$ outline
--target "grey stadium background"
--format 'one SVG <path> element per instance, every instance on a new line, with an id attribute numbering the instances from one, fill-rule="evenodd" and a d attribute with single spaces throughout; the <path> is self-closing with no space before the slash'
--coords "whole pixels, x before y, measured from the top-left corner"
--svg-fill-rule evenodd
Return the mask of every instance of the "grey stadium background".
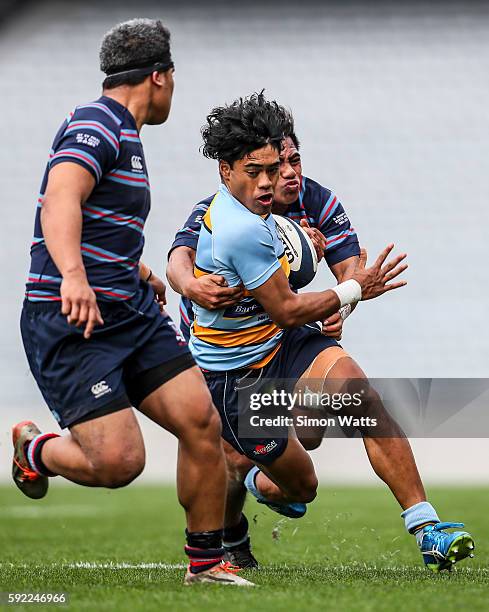
<path id="1" fill-rule="evenodd" d="M 11 13 L 0 25 L 0 84 L 2 211 L 0 254 L 2 263 L 0 385 L 0 480 L 8 478 L 10 467 L 10 425 L 17 420 L 34 417 L 44 428 L 55 425 L 28 371 L 21 344 L 18 323 L 38 189 L 52 139 L 62 119 L 73 106 L 98 97 L 102 76 L 97 67 L 100 36 L 113 24 L 137 16 L 160 17 L 172 31 L 177 86 L 170 120 L 164 127 L 144 129 L 142 135 L 150 173 L 153 207 L 147 227 L 145 261 L 161 274 L 172 237 L 194 203 L 216 190 L 217 167 L 199 154 L 201 126 L 210 107 L 261 89 L 293 110 L 302 147 L 305 174 L 336 190 L 365 246 L 373 257 L 390 240 L 409 254 L 408 288 L 360 307 L 346 323 L 343 345 L 372 377 L 488 377 L 489 357 L 487 231 L 489 220 L 489 4 L 465 2 L 415 3 L 348 2 L 176 3 L 139 1 L 6 3 Z M 456 452 L 445 454 L 446 440 L 413 440 L 421 472 L 431 481 L 489 481 L 487 439 L 458 440 Z M 313 454 L 323 480 L 375 482 L 359 440 L 330 440 Z M 148 464 L 143 478 L 173 479 L 175 442 L 142 418 L 148 449 Z M 313 283 L 316 289 L 325 288 L 334 281 L 324 268 Z M 177 296 L 169 291 L 169 311 L 177 319 Z"/>

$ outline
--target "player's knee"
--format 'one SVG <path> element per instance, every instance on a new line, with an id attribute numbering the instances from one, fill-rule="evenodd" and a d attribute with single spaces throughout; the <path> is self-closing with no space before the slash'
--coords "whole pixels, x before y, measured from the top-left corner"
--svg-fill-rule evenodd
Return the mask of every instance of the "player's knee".
<path id="1" fill-rule="evenodd" d="M 349 398 L 353 398 L 354 401 L 349 400 L 348 404 L 344 404 L 341 409 L 345 415 L 349 415 L 355 418 L 368 417 L 372 417 L 382 407 L 382 403 L 378 394 L 366 378 L 356 378 L 347 380 L 345 389 L 343 389 L 343 393 L 347 393 Z"/>
<path id="2" fill-rule="evenodd" d="M 294 501 L 304 503 L 310 503 L 316 498 L 317 494 L 318 481 L 316 475 L 314 474 L 304 475 L 290 488 L 290 494 Z"/>
<path id="3" fill-rule="evenodd" d="M 321 445 L 323 438 L 321 437 L 318 437 L 314 438 L 300 438 L 301 445 L 302 445 L 305 450 L 309 451 L 317 449 Z"/>
<path id="4" fill-rule="evenodd" d="M 141 474 L 145 466 L 145 454 L 143 449 L 136 449 L 109 453 L 97 466 L 95 466 L 98 480 L 100 485 L 109 488 L 120 488 L 128 485 Z"/>
<path id="5" fill-rule="evenodd" d="M 184 434 L 193 436 L 197 435 L 200 439 L 211 440 L 219 440 L 221 435 L 221 422 L 219 414 L 216 409 L 209 394 L 202 394 L 202 396 L 195 405 L 192 413 L 186 421 L 185 426 Z"/>
<path id="6" fill-rule="evenodd" d="M 222 453 L 222 440 L 221 436 L 222 430 L 222 426 L 221 419 L 217 410 L 211 401 L 204 419 L 200 424 L 201 435 L 207 444 L 211 444 L 213 449 L 220 454 Z"/>
<path id="7" fill-rule="evenodd" d="M 317 478 L 314 473 L 302 483 L 302 495 L 301 495 L 303 503 L 310 503 L 316 498 L 317 494 L 318 482 Z"/>
<path id="8" fill-rule="evenodd" d="M 106 474 L 106 482 L 105 486 L 109 488 L 119 488 L 127 486 L 141 474 L 145 465 L 144 457 L 143 459 L 135 458 L 131 458 L 126 460 L 116 468 L 109 469 Z"/>
<path id="9" fill-rule="evenodd" d="M 382 402 L 379 395 L 370 385 L 366 385 L 364 390 L 362 394 L 362 400 L 360 406 L 362 412 L 361 416 L 373 418 L 377 416 L 383 411 L 385 410 Z"/>

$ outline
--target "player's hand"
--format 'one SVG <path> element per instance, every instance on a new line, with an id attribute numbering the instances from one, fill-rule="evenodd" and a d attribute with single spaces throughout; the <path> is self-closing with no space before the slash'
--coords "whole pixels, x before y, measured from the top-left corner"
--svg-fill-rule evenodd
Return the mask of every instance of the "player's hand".
<path id="1" fill-rule="evenodd" d="M 325 319 L 322 323 L 322 334 L 326 336 L 330 337 L 338 341 L 342 338 L 343 319 L 340 313 L 338 312 Z"/>
<path id="2" fill-rule="evenodd" d="M 186 297 L 187 297 L 202 307 L 211 310 L 219 309 L 234 305 L 243 298 L 244 291 L 242 286 L 234 287 L 229 287 L 224 277 L 220 275 L 209 274 L 193 280 L 185 292 Z"/>
<path id="3" fill-rule="evenodd" d="M 166 286 L 162 279 L 152 273 L 149 281 L 147 281 L 153 289 L 155 295 L 155 299 L 159 307 L 162 314 L 165 312 L 164 307 L 167 303 L 166 298 Z"/>
<path id="4" fill-rule="evenodd" d="M 407 269 L 408 265 L 403 262 L 408 255 L 405 253 L 401 254 L 387 261 L 386 261 L 395 244 L 389 244 L 381 253 L 377 258 L 373 266 L 366 268 L 367 254 L 366 250 L 362 249 L 355 268 L 354 269 L 351 277 L 361 285 L 362 293 L 362 300 L 366 300 L 375 298 L 389 291 L 405 286 L 407 281 L 390 282 Z"/>
<path id="5" fill-rule="evenodd" d="M 320 261 L 324 255 L 324 253 L 326 246 L 326 240 L 324 236 L 319 229 L 315 228 L 311 228 L 307 220 L 303 218 L 300 222 L 300 226 L 304 229 L 307 235 L 308 235 L 312 242 L 316 251 L 318 261 Z"/>
<path id="6" fill-rule="evenodd" d="M 76 274 L 64 276 L 61 285 L 60 292 L 62 300 L 62 306 L 61 311 L 67 318 L 68 323 L 80 327 L 85 325 L 84 338 L 89 339 L 95 326 L 104 324 L 96 299 L 95 293 L 90 286 L 84 273 L 76 273 Z"/>

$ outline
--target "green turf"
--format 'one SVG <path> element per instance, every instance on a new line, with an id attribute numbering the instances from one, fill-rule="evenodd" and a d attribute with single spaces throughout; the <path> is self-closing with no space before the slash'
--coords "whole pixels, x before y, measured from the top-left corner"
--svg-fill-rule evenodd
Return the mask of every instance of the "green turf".
<path id="1" fill-rule="evenodd" d="M 434 575 L 424 568 L 412 537 L 405 534 L 398 507 L 388 492 L 382 488 L 359 488 L 323 487 L 304 519 L 297 520 L 283 519 L 251 500 L 247 507 L 255 553 L 263 565 L 259 573 L 241 573 L 261 586 L 256 589 L 237 589 L 232 587 L 204 586 L 190 588 L 182 586 L 183 569 L 170 568 L 100 568 L 72 567 L 77 562 L 105 563 L 137 565 L 143 563 L 183 564 L 183 516 L 172 487 L 133 487 L 115 491 L 53 486 L 47 498 L 37 502 L 26 499 L 13 486 L 0 488 L 0 591 L 66 591 L 71 595 L 69 610 L 133 610 L 252 611 L 376 610 L 487 610 L 489 605 L 489 546 L 484 536 L 487 532 L 489 489 L 437 488 L 430 491 L 430 497 L 444 520 L 463 520 L 476 539 L 476 559 L 463 561 L 451 574 Z M 23 609 L 38 609 L 42 606 L 30 606 Z"/>

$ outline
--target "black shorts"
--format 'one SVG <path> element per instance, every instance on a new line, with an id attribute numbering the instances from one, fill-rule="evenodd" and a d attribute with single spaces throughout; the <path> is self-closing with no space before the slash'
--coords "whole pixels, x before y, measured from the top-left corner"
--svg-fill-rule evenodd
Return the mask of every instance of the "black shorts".
<path id="1" fill-rule="evenodd" d="M 246 388 L 248 392 L 259 392 L 261 380 L 286 379 L 293 386 L 320 352 L 328 348 L 339 345 L 335 340 L 322 334 L 318 325 L 311 324 L 285 331 L 279 351 L 267 365 L 260 369 L 243 369 L 224 372 L 203 372 L 214 402 L 220 414 L 222 422 L 222 437 L 240 453 L 259 463 L 270 464 L 285 452 L 288 442 L 288 428 L 273 428 L 274 435 L 249 438 L 241 436 L 238 427 L 241 407 L 238 398 L 238 390 Z"/>
<path id="2" fill-rule="evenodd" d="M 161 314 L 152 290 L 146 283 L 141 283 L 140 291 L 128 302 L 98 302 L 105 325 L 96 327 L 89 341 L 83 338 L 83 330 L 68 324 L 65 316 L 61 314 L 60 302 L 24 302 L 21 318 L 21 333 L 30 368 L 48 406 L 62 428 L 99 417 L 131 406 L 138 407 L 147 395 L 178 374 L 195 365 L 194 361 L 184 339 L 170 317 Z"/>

